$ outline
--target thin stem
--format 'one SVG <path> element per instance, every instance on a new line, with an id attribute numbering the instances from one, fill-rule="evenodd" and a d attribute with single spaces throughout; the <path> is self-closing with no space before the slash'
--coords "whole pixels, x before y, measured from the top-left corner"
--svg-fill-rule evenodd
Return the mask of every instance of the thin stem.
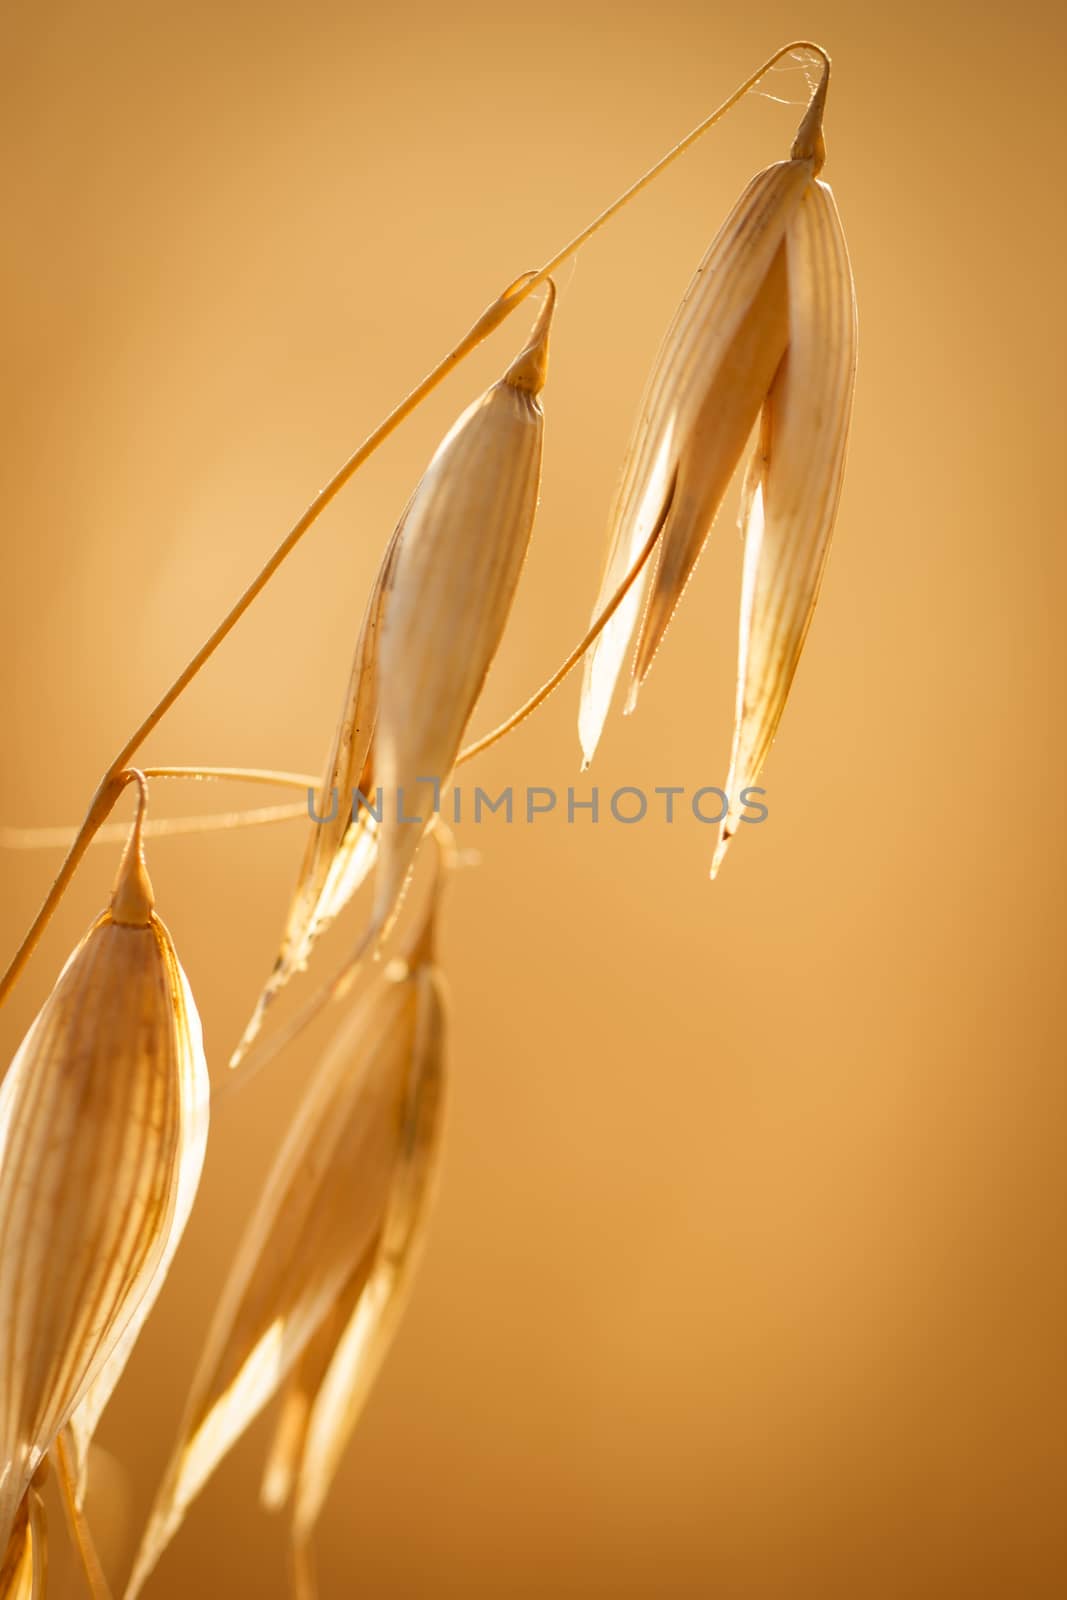
<path id="1" fill-rule="evenodd" d="M 263 826 L 307 818 L 307 804 L 293 803 L 269 807 L 147 821 L 142 829 L 144 838 L 160 838 L 199 835 L 241 828 Z M 77 836 L 77 830 L 69 827 L 46 827 L 35 829 L 0 828 L 0 849 L 23 851 L 69 847 Z M 97 830 L 89 844 L 122 842 L 128 835 L 128 825 L 107 823 Z"/>
<path id="2" fill-rule="evenodd" d="M 293 1533 L 291 1540 L 291 1565 L 293 1600 L 317 1600 L 318 1590 L 313 1553 L 309 1535 Z"/>
<path id="3" fill-rule="evenodd" d="M 240 826 L 257 826 L 295 819 L 305 814 L 305 807 L 278 806 L 142 823 L 143 837 L 162 837 L 222 831 Z M 154 766 L 141 769 L 141 778 L 156 780 L 231 781 L 315 791 L 320 780 L 313 775 L 270 769 L 173 766 Z M 25 850 L 70 847 L 78 840 L 79 829 L 75 827 L 51 827 L 24 829 L 0 827 L 0 849 Z M 121 842 L 128 833 L 125 824 L 100 825 L 88 843 Z"/>
<path id="4" fill-rule="evenodd" d="M 231 781 L 304 790 L 310 788 L 316 792 L 322 779 L 313 775 L 270 769 L 243 768 L 170 766 L 166 767 L 146 767 L 142 769 L 145 777 L 149 779 L 208 781 Z"/>
<path id="5" fill-rule="evenodd" d="M 358 469 L 460 362 L 484 341 L 538 286 L 709 130 L 783 58 L 792 52 L 805 49 L 823 60 L 823 75 L 797 138 L 807 137 L 813 148 L 830 66 L 829 57 L 822 47 L 810 41 L 795 41 L 779 49 L 705 119 L 538 270 L 518 277 L 486 310 L 457 344 L 367 437 L 316 496 L 250 584 L 119 752 L 101 781 L 84 822 L 38 914 L 0 984 L 0 1004 L 4 1000 L 32 952 L 74 874 L 91 838 L 115 804 L 117 776 L 218 648 L 295 547 Z"/>
<path id="6" fill-rule="evenodd" d="M 825 98 L 830 69 L 830 57 L 823 47 L 811 41 L 795 41 L 779 49 L 706 118 L 700 123 L 549 261 L 529 278 L 517 295 L 517 302 L 525 297 L 542 281 L 575 253 L 597 232 L 634 198 L 647 187 L 729 112 L 784 56 L 802 49 L 813 53 L 823 62 L 823 71 L 798 134 L 798 144 L 812 117 L 812 107 L 818 106 L 819 117 Z"/>
<path id="7" fill-rule="evenodd" d="M 62 1502 L 73 1544 L 79 1557 L 89 1593 L 93 1600 L 112 1600 L 112 1595 L 85 1516 L 78 1504 L 73 1471 L 65 1430 L 57 1436 L 54 1451 Z"/>

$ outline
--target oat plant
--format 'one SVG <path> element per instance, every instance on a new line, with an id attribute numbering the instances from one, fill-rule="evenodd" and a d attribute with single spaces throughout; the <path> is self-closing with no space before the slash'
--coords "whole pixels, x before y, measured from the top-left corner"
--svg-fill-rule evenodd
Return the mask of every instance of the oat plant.
<path id="1" fill-rule="evenodd" d="M 65 965 L 0 1085 L 0 1600 L 34 1600 L 44 1594 L 47 1541 L 40 1484 L 52 1467 L 89 1593 L 111 1595 L 83 1512 L 95 1428 L 164 1281 L 193 1204 L 203 1162 L 211 1096 L 196 1004 L 154 900 L 145 863 L 146 837 L 307 817 L 305 804 L 171 823 L 147 819 L 149 793 L 159 781 L 214 776 L 316 793 L 276 959 L 214 1096 L 240 1088 L 317 1014 L 336 1007 L 338 1024 L 248 1224 L 195 1374 L 182 1423 L 124 1589 L 129 1600 L 140 1594 L 193 1500 L 258 1413 L 278 1399 L 275 1439 L 264 1467 L 263 1505 L 289 1517 L 293 1594 L 304 1600 L 316 1594 L 311 1539 L 340 1459 L 395 1328 L 424 1235 L 440 1147 L 446 1013 L 433 933 L 455 856 L 438 804 L 454 772 L 527 718 L 579 663 L 584 667 L 577 727 L 585 765 L 593 758 L 628 660 L 627 708 L 632 710 L 737 469 L 744 461 L 739 520 L 745 541 L 733 747 L 713 876 L 739 823 L 734 798 L 760 774 L 785 706 L 824 573 L 842 483 L 856 361 L 856 313 L 849 259 L 833 195 L 821 176 L 829 59 L 816 44 L 785 45 L 692 132 L 538 270 L 521 274 L 335 474 L 105 772 L 55 881 L 0 987 L 7 996 L 91 843 L 126 838 L 112 897 Z M 712 241 L 669 328 L 642 395 L 609 523 L 604 575 L 586 634 L 553 675 L 501 727 L 465 746 L 472 715 L 505 630 L 535 523 L 546 422 L 543 407 L 555 297 L 552 274 L 788 55 L 817 66 L 817 78 L 788 158 L 755 175 Z M 536 293 L 541 301 L 527 338 L 513 342 L 500 378 L 462 412 L 432 456 L 386 546 L 363 617 L 322 777 L 276 771 L 134 766 L 141 746 L 346 482 L 439 383 Z M 343 961 L 281 1025 L 271 1026 L 270 1001 L 315 961 L 318 937 L 371 879 L 370 900 Z M 405 797 L 420 826 L 346 801 L 378 790 Z M 129 833 L 106 820 L 127 784 L 137 786 L 138 810 Z M 56 844 L 55 836 L 7 832 L 7 845 Z"/>

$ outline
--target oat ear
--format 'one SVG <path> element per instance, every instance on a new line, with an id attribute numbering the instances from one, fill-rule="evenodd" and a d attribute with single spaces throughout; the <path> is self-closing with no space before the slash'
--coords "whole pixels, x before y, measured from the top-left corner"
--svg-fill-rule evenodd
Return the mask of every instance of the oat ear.
<path id="1" fill-rule="evenodd" d="M 784 292 L 774 268 L 788 222 L 810 180 L 811 162 L 789 160 L 756 175 L 737 201 L 698 267 L 667 332 L 644 389 L 609 524 L 608 555 L 593 614 L 597 614 L 629 570 L 657 520 L 662 519 L 668 488 L 676 482 L 674 511 L 665 524 L 653 575 L 644 574 L 586 655 L 579 718 L 583 765 L 588 766 L 598 745 L 645 595 L 652 594 L 639 644 L 630 702 L 649 666 L 698 555 L 781 354 L 786 334 Z"/>
<path id="2" fill-rule="evenodd" d="M 380 637 L 380 695 L 374 750 L 376 780 L 383 786 L 385 810 L 381 826 L 372 925 L 375 936 L 387 928 L 396 911 L 420 843 L 433 819 L 436 802 L 449 780 L 471 715 L 506 625 L 532 533 L 540 479 L 544 420 L 538 396 L 545 379 L 554 290 L 550 288 L 529 342 L 505 374 L 460 417 L 437 450 L 410 502 Z"/>
<path id="3" fill-rule="evenodd" d="M 407 1087 L 418 1037 L 422 966 L 386 969 L 343 1024 L 312 1081 L 247 1228 L 197 1368 L 177 1442 L 145 1530 L 126 1591 L 127 1600 L 137 1595 L 181 1524 L 189 1505 L 248 1426 L 295 1372 L 326 1325 L 349 1308 L 376 1260 L 397 1164 L 402 1161 Z M 273 1454 L 275 1487 L 286 1482 L 292 1440 L 282 1437 Z M 420 923 L 412 949 L 417 950 L 426 930 Z M 426 916 L 432 921 L 436 898 L 432 897 Z"/>
<path id="4" fill-rule="evenodd" d="M 556 289 L 550 279 L 530 337 L 503 377 L 459 418 L 435 454 L 391 538 L 365 612 L 349 683 L 315 814 L 325 820 L 312 822 L 278 961 L 229 1065 L 239 1067 L 260 1031 L 266 1008 L 294 973 L 305 968 L 315 939 L 349 901 L 381 853 L 377 892 L 367 950 L 388 930 L 401 900 L 419 844 L 433 819 L 433 806 L 447 784 L 470 717 L 504 628 L 529 542 L 539 486 L 543 418 L 538 397 L 544 385 Z M 373 813 L 379 789 L 384 807 L 380 824 Z M 354 791 L 369 801 L 352 808 Z M 418 816 L 421 822 L 400 822 L 400 815 Z"/>
<path id="5" fill-rule="evenodd" d="M 98 918 L 71 957 L 20 1047 L 0 1090 L 0 1331 L 7 1356 L 0 1379 L 0 1457 L 8 1468 L 0 1484 L 0 1543 L 6 1545 L 21 1499 L 57 1437 L 87 1400 L 93 1414 L 82 1431 L 86 1441 L 165 1274 L 198 1181 L 206 1141 L 208 1086 L 198 1020 L 169 935 L 153 909 L 141 848 L 144 784 L 142 801 L 109 908 Z"/>
<path id="6" fill-rule="evenodd" d="M 436 1190 L 443 1123 L 445 1015 L 440 977 L 430 964 L 418 968 L 418 1024 L 407 1096 L 401 1154 L 391 1183 L 382 1235 L 371 1271 L 311 1400 L 304 1431 L 293 1498 L 293 1540 L 297 1552 L 309 1541 L 343 1454 L 402 1317 L 425 1242 L 428 1220 Z"/>
<path id="7" fill-rule="evenodd" d="M 846 242 L 832 191 L 822 180 L 812 182 L 790 224 L 786 242 L 789 285 L 790 346 L 768 397 L 761 433 L 746 479 L 745 542 L 735 726 L 727 790 L 731 804 L 720 830 L 711 876 L 719 870 L 744 808 L 741 793 L 756 782 L 779 724 L 815 608 L 829 549 L 842 486 L 855 380 L 857 337 L 855 293 Z"/>

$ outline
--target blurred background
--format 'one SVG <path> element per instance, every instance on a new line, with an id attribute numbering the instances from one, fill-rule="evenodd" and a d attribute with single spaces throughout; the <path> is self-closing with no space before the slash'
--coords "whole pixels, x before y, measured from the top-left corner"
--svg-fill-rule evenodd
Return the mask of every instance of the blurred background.
<path id="1" fill-rule="evenodd" d="M 741 832 L 717 884 L 707 882 L 714 830 L 692 821 L 486 823 L 459 836 L 482 860 L 449 891 L 443 946 L 451 993 L 451 1100 L 441 1199 L 412 1305 L 336 1485 L 318 1540 L 323 1597 L 639 1597 L 643 1600 L 1051 1600 L 1067 1581 L 1064 1338 L 1062 500 L 1052 463 L 1063 444 L 1060 9 L 1015 7 L 1007 34 L 988 8 L 907 0 L 877 11 L 842 2 L 484 4 L 55 4 L 6 18 L 3 477 L 2 821 L 25 826 L 76 822 L 109 759 L 338 463 L 515 274 L 545 259 L 780 44 L 802 32 L 832 51 L 827 167 L 850 242 L 860 302 L 861 358 L 850 468 L 820 610 L 766 774 L 770 820 Z M 582 633 L 600 572 L 608 507 L 645 373 L 692 269 L 748 176 L 788 152 L 806 85 L 782 70 L 563 270 L 552 350 L 542 508 L 512 627 L 475 720 L 486 729 L 545 678 Z M 522 311 L 390 442 L 335 505 L 146 747 L 146 761 L 320 768 L 339 707 L 364 597 L 388 534 L 440 434 L 519 347 Z M 100 1432 L 106 1456 L 91 1505 L 112 1574 L 125 1571 L 238 1237 L 322 1040 L 312 1037 L 217 1116 L 200 1200 L 168 1285 Z M 730 500 L 634 717 L 614 716 L 592 771 L 579 779 L 575 681 L 468 775 L 487 786 L 721 785 L 729 752 L 741 552 Z M 198 999 L 217 1076 L 269 968 L 304 840 L 293 825 L 154 845 L 151 876 Z M 284 1528 L 256 1506 L 268 1423 L 259 1423 L 198 1502 L 147 1595 L 285 1595 Z M 110 885 L 118 851 L 94 849 L 0 1021 L 9 1056 Z M 13 952 L 59 862 L 55 852 L 3 856 L 0 946 Z M 265 803 L 261 790 L 157 790 L 155 815 Z M 77 1594 L 57 1533 L 58 1594 Z"/>

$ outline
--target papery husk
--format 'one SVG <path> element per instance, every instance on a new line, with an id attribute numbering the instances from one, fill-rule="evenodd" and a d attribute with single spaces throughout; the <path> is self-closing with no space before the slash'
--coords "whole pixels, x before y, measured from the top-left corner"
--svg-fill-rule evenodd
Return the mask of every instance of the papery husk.
<path id="1" fill-rule="evenodd" d="M 380 933 L 394 913 L 423 835 L 434 820 L 434 807 L 449 780 L 466 729 L 507 622 L 533 528 L 540 478 L 544 418 L 538 397 L 545 380 L 554 291 L 551 286 L 529 343 L 501 380 L 463 413 L 437 450 L 408 507 L 380 633 L 378 722 L 374 740 L 376 781 L 383 786 L 385 808 L 380 834 L 371 932 Z"/>
<path id="2" fill-rule="evenodd" d="M 745 189 L 698 267 L 666 335 L 645 388 L 610 520 L 608 557 L 593 612 L 595 619 L 632 567 L 672 495 L 653 575 L 639 579 L 586 655 L 578 726 L 585 766 L 593 759 L 645 594 L 653 597 L 639 644 L 633 690 L 646 672 L 703 544 L 781 354 L 784 338 L 784 304 L 778 256 L 788 223 L 812 177 L 811 159 L 782 161 L 758 174 Z"/>
<path id="3" fill-rule="evenodd" d="M 315 813 L 327 821 L 312 823 L 278 961 L 229 1065 L 239 1066 L 259 1034 L 266 1008 L 294 973 L 306 967 L 315 939 L 350 900 L 378 859 L 377 889 L 367 948 L 389 923 L 448 779 L 506 623 L 529 544 L 539 489 L 544 419 L 538 396 L 544 384 L 555 289 L 549 280 L 547 297 L 528 342 L 502 378 L 465 410 L 439 446 L 392 535 L 365 611 L 348 686 Z M 382 823 L 372 815 L 382 795 Z"/>
<path id="4" fill-rule="evenodd" d="M 83 1450 L 169 1264 L 199 1180 L 207 1134 L 209 1091 L 199 1020 L 168 931 L 154 912 L 141 846 L 142 807 L 109 906 L 75 950 L 27 1034 L 0 1088 L 0 1546 L 6 1546 L 19 1503 L 57 1436 L 84 1403 L 79 1438 Z"/>
<path id="5" fill-rule="evenodd" d="M 756 782 L 777 730 L 815 608 L 829 550 L 843 479 L 856 370 L 857 328 L 855 295 L 846 242 L 831 189 L 818 179 L 809 186 L 790 223 L 786 236 L 790 334 L 788 350 L 767 399 L 758 440 L 746 476 L 742 510 L 745 540 L 735 727 L 727 791 L 731 806 L 722 824 L 711 873 L 716 874 L 742 815 L 744 791 Z"/>
<path id="6" fill-rule="evenodd" d="M 420 1030 L 408 1102 L 403 1149 L 390 1190 L 383 1231 L 374 1265 L 311 1401 L 296 1478 L 293 1505 L 293 1536 L 298 1544 L 306 1541 L 316 1523 L 340 1461 L 400 1322 L 425 1243 L 428 1219 L 436 1191 L 443 1124 L 444 1094 L 444 1009 L 439 976 L 434 969 L 424 966 L 418 975 Z"/>
<path id="7" fill-rule="evenodd" d="M 376 1259 L 396 1168 L 404 1149 L 410 1081 L 421 1035 L 423 968 L 421 958 L 413 967 L 392 965 L 362 999 L 327 1052 L 275 1164 L 238 1253 L 195 1376 L 178 1441 L 151 1514 L 126 1592 L 128 1600 L 137 1595 L 180 1525 L 188 1507 L 225 1455 L 282 1385 L 331 1317 L 339 1331 Z"/>

